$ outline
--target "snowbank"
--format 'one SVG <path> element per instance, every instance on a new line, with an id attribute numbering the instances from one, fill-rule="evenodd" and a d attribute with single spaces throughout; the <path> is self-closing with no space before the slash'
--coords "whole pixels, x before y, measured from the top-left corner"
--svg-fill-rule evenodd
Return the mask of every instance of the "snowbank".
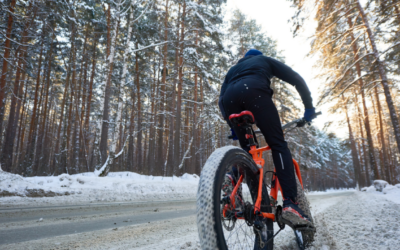
<path id="1" fill-rule="evenodd" d="M 93 173 L 84 173 L 73 175 L 63 174 L 58 176 L 38 177 L 24 177 L 6 172 L 0 171 L 0 203 L 3 204 L 18 201 L 28 201 L 34 197 L 38 203 L 39 199 L 43 202 L 58 203 L 62 202 L 67 203 L 92 202 L 107 201 L 127 201 L 150 200 L 193 199 L 196 195 L 199 177 L 196 175 L 185 174 L 179 177 L 146 176 L 131 172 L 112 172 L 106 177 L 98 177 Z"/>
<path id="2" fill-rule="evenodd" d="M 384 188 L 388 185 L 389 185 L 389 183 L 383 180 L 374 180 L 373 185 L 375 187 L 376 191 L 382 192 Z"/>
<path id="3" fill-rule="evenodd" d="M 352 191 L 356 191 L 356 189 L 352 188 L 346 188 L 334 189 L 330 188 L 332 189 L 328 189 L 325 191 L 309 191 L 305 193 L 308 195 L 321 195 L 335 193 L 345 192 Z"/>
<path id="4" fill-rule="evenodd" d="M 361 191 L 374 195 L 379 195 L 385 197 L 386 199 L 398 204 L 400 204 L 400 184 L 391 185 L 389 184 L 385 181 L 379 180 L 375 180 L 373 185 L 369 187 L 365 187 L 361 189 Z"/>

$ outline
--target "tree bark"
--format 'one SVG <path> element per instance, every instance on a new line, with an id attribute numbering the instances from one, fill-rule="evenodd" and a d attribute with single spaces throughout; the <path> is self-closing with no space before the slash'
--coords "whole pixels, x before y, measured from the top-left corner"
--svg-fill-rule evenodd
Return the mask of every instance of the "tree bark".
<path id="1" fill-rule="evenodd" d="M 40 85 L 41 68 L 42 60 L 43 48 L 44 32 L 44 28 L 45 26 L 43 22 L 42 34 L 41 39 L 42 39 L 40 52 L 39 55 L 38 67 L 36 80 L 36 84 L 34 100 L 34 104 L 32 112 L 30 125 L 29 130 L 27 145 L 25 164 L 25 168 L 29 165 L 31 165 L 33 155 L 33 148 L 35 144 L 34 135 L 34 131 L 37 125 L 36 122 L 36 115 L 38 107 L 38 97 Z"/>
<path id="2" fill-rule="evenodd" d="M 199 158 L 199 168 L 200 166 L 199 173 L 200 173 L 203 167 L 204 163 L 204 152 L 205 154 L 204 148 L 205 146 L 203 132 L 204 131 L 203 126 L 203 122 L 202 120 L 199 124 L 200 131 L 199 132 L 200 141 Z M 204 99 L 203 80 L 204 79 L 200 78 L 200 91 L 201 105 L 201 109 L 200 113 L 203 114 L 204 110 Z"/>
<path id="3" fill-rule="evenodd" d="M 45 131 L 45 125 L 47 116 L 48 104 L 48 100 L 50 84 L 50 78 L 51 68 L 53 53 L 52 43 L 55 38 L 55 34 L 53 33 L 51 40 L 50 38 L 49 46 L 49 50 L 48 63 L 46 80 L 45 97 L 44 109 L 43 116 L 39 130 L 38 139 L 38 146 L 36 152 L 37 156 L 33 166 L 33 173 L 36 175 L 41 174 L 45 174 L 43 173 L 44 169 L 44 164 L 40 165 L 40 160 L 42 157 L 43 139 Z M 43 167 L 39 170 L 39 165 Z"/>
<path id="4" fill-rule="evenodd" d="M 165 43 L 163 49 L 163 68 L 161 85 L 160 100 L 161 100 L 160 107 L 159 109 L 161 114 L 159 118 L 158 142 L 157 155 L 157 162 L 156 164 L 158 169 L 160 170 L 164 169 L 164 129 L 165 113 L 165 109 L 164 105 L 165 101 L 166 79 L 167 75 L 167 63 L 168 47 L 167 43 Z M 168 0 L 166 0 L 166 13 L 164 21 L 164 41 L 168 41 Z"/>
<path id="5" fill-rule="evenodd" d="M 142 173 L 143 171 L 142 150 L 142 127 L 141 98 L 140 89 L 139 74 L 140 76 L 139 67 L 139 59 L 138 52 L 136 52 L 135 55 L 136 59 L 135 64 L 135 78 L 137 99 L 137 103 L 136 107 L 137 111 L 137 132 L 138 130 L 137 136 L 136 157 L 136 164 L 138 169 L 138 173 Z M 136 42 L 136 49 L 138 49 L 138 42 Z"/>
<path id="6" fill-rule="evenodd" d="M 115 53 L 116 39 L 118 34 L 119 20 L 115 20 L 115 25 L 113 29 L 113 34 L 110 43 L 108 61 L 108 66 L 106 76 L 106 81 L 103 83 L 105 86 L 104 104 L 103 109 L 101 135 L 100 146 L 101 160 L 101 164 L 104 165 L 108 157 L 108 141 L 109 119 L 109 110 L 111 90 L 111 85 L 113 66 L 114 57 Z M 108 14 L 108 20 L 112 19 L 111 18 L 110 9 L 109 7 Z M 108 25 L 108 30 L 112 29 L 111 25 Z M 117 12 L 119 13 L 119 4 Z"/>
<path id="7" fill-rule="evenodd" d="M 362 187 L 362 184 L 360 170 L 360 163 L 358 158 L 356 146 L 352 130 L 348 113 L 347 102 L 348 101 L 345 101 L 343 96 L 342 95 L 342 99 L 344 102 L 346 117 L 348 126 L 350 143 L 351 147 L 353 164 L 355 176 L 355 178 L 358 184 L 358 188 Z"/>
<path id="8" fill-rule="evenodd" d="M 123 93 L 125 86 L 127 70 L 127 61 L 129 49 L 129 45 L 131 38 L 132 29 L 133 21 L 133 10 L 131 9 L 129 20 L 132 22 L 128 22 L 127 27 L 128 25 L 128 31 L 123 56 L 123 67 L 121 79 L 117 97 L 118 99 L 117 117 L 116 119 L 114 135 L 110 148 L 109 157 L 110 159 L 106 168 L 102 176 L 106 176 L 108 173 L 111 167 L 115 157 L 116 147 L 121 134 L 122 117 L 123 101 Z M 130 7 L 133 8 L 133 0 Z M 123 146 L 121 141 L 121 150 Z"/>
<path id="9" fill-rule="evenodd" d="M 3 130 L 2 127 L 4 117 L 5 107 L 5 103 L 6 79 L 8 71 L 8 61 L 10 56 L 11 48 L 11 37 L 13 21 L 14 8 L 16 3 L 16 0 L 11 0 L 9 8 L 9 12 L 7 24 L 6 37 L 4 45 L 4 52 L 2 66 L 2 73 L 0 77 L 0 142 L 2 134 L 1 131 Z"/>
<path id="10" fill-rule="evenodd" d="M 395 137 L 397 144 L 398 151 L 400 152 L 400 127 L 398 118 L 391 94 L 390 93 L 389 85 L 384 65 L 379 56 L 380 56 L 377 48 L 375 40 L 375 36 L 372 31 L 370 27 L 368 19 L 366 15 L 362 6 L 361 5 L 359 0 L 356 0 L 357 6 L 359 10 L 364 24 L 366 28 L 375 59 L 378 67 L 378 71 L 380 76 L 382 85 L 383 87 L 386 100 L 388 106 L 392 124 L 393 126 Z"/>
<path id="11" fill-rule="evenodd" d="M 192 133 L 193 143 L 191 155 L 192 157 L 192 168 L 194 173 L 200 173 L 200 168 L 198 165 L 198 137 L 197 135 L 198 131 L 197 110 L 198 106 L 197 102 L 198 98 L 198 68 L 196 65 L 195 69 L 194 80 L 195 83 L 194 90 L 193 96 L 194 94 L 193 101 L 194 99 L 193 108 L 193 118 Z M 196 34 L 196 41 L 195 39 L 196 53 L 197 51 L 199 39 L 199 33 L 197 29 Z"/>
<path id="12" fill-rule="evenodd" d="M 157 89 L 156 88 L 156 80 L 157 82 L 156 73 L 157 69 L 156 58 L 154 59 L 153 72 L 153 79 L 151 95 L 151 111 L 150 128 L 149 141 L 148 162 L 149 174 L 152 175 L 153 173 L 155 161 L 155 139 L 156 141 L 155 134 L 156 120 L 157 120 L 155 115 L 156 111 L 156 102 L 155 98 Z"/>
<path id="13" fill-rule="evenodd" d="M 175 45 L 176 49 L 175 50 L 174 73 L 175 71 L 173 82 L 172 80 L 171 95 L 171 99 L 172 99 L 170 107 L 171 107 L 171 113 L 169 117 L 169 126 L 168 155 L 167 160 L 168 164 L 167 167 L 168 175 L 176 175 L 174 166 L 177 164 L 175 157 L 175 148 L 174 150 L 175 144 L 174 138 L 175 129 L 174 122 L 176 117 L 172 114 L 176 113 L 176 89 L 177 79 L 179 68 L 178 64 L 179 56 L 179 38 L 178 40 L 179 35 L 180 19 L 179 21 L 180 13 L 180 6 L 179 4 L 177 19 L 176 27 L 177 27 L 176 31 L 176 35 L 177 39 Z"/>
<path id="14" fill-rule="evenodd" d="M 369 170 L 369 167 L 367 163 L 368 161 L 367 156 L 367 152 L 364 141 L 364 134 L 362 124 L 362 116 L 361 111 L 359 105 L 358 98 L 355 92 L 354 95 L 356 100 L 355 103 L 357 110 L 359 123 L 359 127 L 361 138 L 361 142 L 363 150 L 364 161 L 365 169 L 366 182 L 367 186 L 371 185 Z"/>
<path id="15" fill-rule="evenodd" d="M 25 120 L 25 105 L 27 98 L 27 88 L 28 84 L 25 84 L 25 90 L 23 99 L 23 103 L 21 105 L 21 99 L 18 100 L 17 113 L 19 117 L 19 112 L 22 105 L 21 118 L 19 122 L 19 127 L 18 124 L 18 120 L 15 120 L 16 125 L 19 128 L 17 140 L 16 156 L 18 156 L 15 162 L 15 173 L 21 173 L 23 176 L 22 170 L 20 167 L 20 162 L 23 158 L 23 146 L 22 146 L 24 139 L 25 128 L 26 127 L 22 125 Z M 25 83 L 26 71 L 24 71 L 21 80 L 22 78 L 21 82 Z M 20 86 L 20 95 L 22 98 L 23 87 L 21 83 Z M 25 66 L 26 68 L 26 63 Z"/>
<path id="16" fill-rule="evenodd" d="M 182 100 L 181 102 L 182 96 L 183 74 L 183 57 L 184 43 L 185 33 L 184 35 L 185 28 L 186 6 L 186 1 L 183 1 L 183 7 L 181 19 L 181 24 L 180 41 L 179 64 L 178 75 L 179 79 L 178 84 L 177 101 L 176 106 L 176 125 L 174 143 L 174 156 L 175 160 L 174 161 L 176 165 L 180 160 L 180 151 L 181 147 L 180 143 L 181 125 L 181 112 Z M 177 173 L 178 169 L 175 169 L 173 173 Z"/>
<path id="17" fill-rule="evenodd" d="M 362 98 L 363 109 L 364 113 L 364 122 L 367 134 L 367 138 L 369 149 L 369 155 L 370 161 L 374 171 L 375 179 L 380 179 L 380 175 L 378 169 L 377 163 L 374 154 L 374 145 L 373 143 L 371 131 L 369 119 L 369 113 L 366 105 L 364 89 L 364 83 L 361 74 L 361 68 L 359 62 L 358 47 L 355 41 L 354 35 L 352 31 L 350 35 L 351 39 L 352 47 L 354 55 L 354 60 L 356 68 L 357 74 L 359 78 L 358 83 L 359 81 L 360 90 Z M 348 24 L 350 28 L 353 27 L 352 21 L 350 17 L 348 17 L 347 20 Z"/>

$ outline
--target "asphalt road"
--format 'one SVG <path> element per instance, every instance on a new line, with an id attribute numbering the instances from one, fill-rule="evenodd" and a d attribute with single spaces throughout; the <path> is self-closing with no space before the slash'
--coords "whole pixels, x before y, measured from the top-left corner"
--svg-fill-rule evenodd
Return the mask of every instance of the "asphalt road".
<path id="1" fill-rule="evenodd" d="M 95 230 L 110 229 L 122 226 L 129 226 L 146 223 L 153 223 L 157 221 L 195 215 L 195 200 L 188 200 L 186 201 L 137 202 L 123 203 L 89 204 L 85 205 L 55 206 L 33 207 L 7 208 L 0 209 L 0 249 L 2 245 L 54 237 L 64 235 L 95 231 Z"/>
<path id="2" fill-rule="evenodd" d="M 30 207 L 24 206 L 16 207 L 0 208 L 0 250 L 5 249 L 9 250 L 16 249 L 140 249 L 185 249 L 190 250 L 199 249 L 195 210 L 195 200 L 177 200 L 175 201 L 158 201 L 119 203 L 105 203 L 78 205 Z M 335 205 L 354 194 L 350 192 L 315 194 L 308 196 L 310 202 L 314 212 L 319 212 L 330 206 Z M 288 236 L 281 236 L 282 240 L 288 237 L 293 238 L 293 233 L 289 232 Z M 285 242 L 281 242 L 277 239 L 276 244 L 286 244 Z"/>

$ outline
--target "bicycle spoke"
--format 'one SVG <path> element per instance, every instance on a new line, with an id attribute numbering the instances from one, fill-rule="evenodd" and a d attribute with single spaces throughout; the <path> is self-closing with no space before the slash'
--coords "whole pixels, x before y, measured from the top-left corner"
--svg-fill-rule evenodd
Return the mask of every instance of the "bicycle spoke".
<path id="1" fill-rule="evenodd" d="M 238 219 L 235 223 L 235 225 L 232 231 L 224 230 L 225 238 L 229 249 L 253 249 L 254 247 L 256 237 L 253 231 L 253 226 L 248 226 L 246 222 L 242 219 Z M 238 194 L 234 199 L 240 199 L 243 204 L 247 201 L 251 201 L 251 196 L 248 190 L 247 185 L 243 185 L 242 188 L 244 192 L 242 194 L 242 198 Z M 230 219 L 227 227 L 228 228 L 234 224 Z"/>

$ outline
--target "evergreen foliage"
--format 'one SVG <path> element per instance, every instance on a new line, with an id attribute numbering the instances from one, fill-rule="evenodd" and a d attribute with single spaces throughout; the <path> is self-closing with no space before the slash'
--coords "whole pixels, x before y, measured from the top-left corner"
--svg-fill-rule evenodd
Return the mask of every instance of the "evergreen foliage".
<path id="1" fill-rule="evenodd" d="M 69 174 L 93 171 L 100 175 L 105 175 L 110 171 L 131 171 L 151 175 L 179 175 L 186 172 L 199 174 L 208 157 L 216 148 L 233 143 L 227 139 L 228 127 L 220 115 L 217 103 L 220 87 L 228 68 L 238 61 L 249 48 L 259 49 L 266 55 L 284 61 L 282 54 L 276 48 L 276 41 L 261 30 L 261 26 L 238 10 L 234 12 L 230 21 L 224 24 L 222 10 L 225 0 L 170 0 L 94 1 L 90 0 L 70 1 L 19 1 L 11 0 L 1 2 L 1 34 L 2 73 L 0 81 L 0 120 L 1 164 L 3 170 L 27 176 Z M 349 143 L 311 127 L 290 131 L 286 138 L 295 157 L 301 164 L 308 188 L 321 190 L 332 187 L 355 187 Z M 301 116 L 302 110 L 296 91 L 289 85 L 274 79 L 272 88 L 275 92 L 274 99 L 284 123 Z M 398 60 L 392 51 L 387 54 L 388 60 Z M 272 158 L 266 154 L 268 168 L 272 168 Z M 350 66 L 348 61 L 342 67 Z"/>

